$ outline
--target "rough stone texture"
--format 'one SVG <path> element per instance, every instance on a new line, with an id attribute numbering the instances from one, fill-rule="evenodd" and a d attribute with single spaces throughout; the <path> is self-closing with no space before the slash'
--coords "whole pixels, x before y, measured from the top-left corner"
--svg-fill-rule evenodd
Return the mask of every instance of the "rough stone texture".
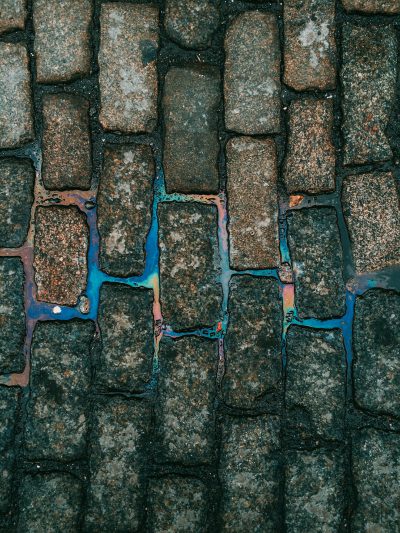
<path id="1" fill-rule="evenodd" d="M 386 132 L 392 108 L 394 104 L 396 85 L 397 41 L 395 30 L 392 26 L 371 26 L 365 27 L 347 24 L 343 25 L 343 64 L 341 75 L 343 90 L 343 98 L 342 105 L 344 118 L 342 128 L 344 139 L 344 164 L 358 164 L 391 159 L 392 152 Z"/>
<path id="2" fill-rule="evenodd" d="M 399 196 L 395 180 L 392 173 L 373 173 L 350 176 L 344 179 L 342 195 L 343 209 L 350 237 L 356 273 L 378 270 L 400 263 L 400 219 Z"/>
<path id="3" fill-rule="evenodd" d="M 49 189 L 89 189 L 91 181 L 91 147 L 89 125 L 89 102 L 81 96 L 68 94 L 46 94 L 43 99 L 43 152 L 42 175 L 45 187 Z"/>
<path id="4" fill-rule="evenodd" d="M 227 162 L 227 187 L 229 219 L 230 255 L 231 267 L 235 269 L 260 268 L 269 268 L 278 266 L 280 262 L 278 224 L 277 180 L 277 160 L 275 144 L 272 139 L 253 139 L 249 137 L 238 137 L 229 140 L 226 148 Z"/>
<path id="5" fill-rule="evenodd" d="M 36 63 L 36 74 L 38 82 L 61 82 L 88 75 L 90 71 L 91 56 L 89 27 L 91 22 L 92 12 L 92 0 L 70 0 L 66 1 L 54 0 L 34 0 L 33 11 L 33 16 L 35 36 L 34 42 Z"/>
<path id="6" fill-rule="evenodd" d="M 294 428 L 297 438 L 314 438 L 339 439 L 343 437 L 345 406 L 346 367 L 346 356 L 342 336 L 340 330 L 314 330 L 291 326 L 287 338 L 287 362 L 286 375 L 285 402 L 287 409 L 287 422 Z"/>
<path id="7" fill-rule="evenodd" d="M 158 10 L 155 6 L 140 4 L 114 3 L 104 3 L 101 8 L 100 25 L 101 29 L 99 59 L 100 72 L 99 76 L 101 105 L 100 114 L 100 121 L 105 130 L 118 130 L 125 133 L 148 132 L 153 130 L 157 121 L 157 76 L 155 60 L 157 55 L 158 41 Z"/>
<path id="8" fill-rule="evenodd" d="M 222 294 L 218 279 L 217 213 L 214 206 L 197 204 L 179 203 L 160 204 L 159 211 L 161 298 L 163 316 L 166 324 L 171 325 L 175 329 L 204 326 L 213 326 L 218 321 Z"/>
<path id="9" fill-rule="evenodd" d="M 115 276 L 126 276 L 143 273 L 145 264 L 145 240 L 151 224 L 151 212 L 152 184 L 155 170 L 151 147 L 143 145 L 126 145 L 115 147 L 109 147 L 105 150 L 103 170 L 101 176 L 97 201 L 98 205 L 98 225 L 100 236 L 100 264 L 103 270 Z"/>
<path id="10" fill-rule="evenodd" d="M 345 474 L 343 460 L 343 454 L 342 450 L 327 451 L 318 449 L 311 451 L 298 451 L 289 453 L 287 461 L 285 491 L 285 510 L 286 532 L 291 533 L 321 533 L 319 532 L 334 533 L 341 530 L 344 519 L 345 498 L 344 494 Z"/>
<path id="11" fill-rule="evenodd" d="M 0 33 L 11 30 L 19 29 L 23 29 L 25 24 L 26 12 L 26 0 L 2 0 L 0 7 Z"/>
<path id="12" fill-rule="evenodd" d="M 205 48 L 210 45 L 213 34 L 217 28 L 219 23 L 219 15 L 216 3 L 212 0 L 167 0 L 164 25 L 169 37 L 183 47 L 201 49 Z"/>
<path id="13" fill-rule="evenodd" d="M 208 463 L 213 462 L 214 427 L 213 404 L 216 393 L 216 376 L 218 356 L 217 349 L 217 344 L 213 341 L 191 337 L 184 337 L 175 341 L 168 339 L 162 341 L 160 353 L 159 397 L 156 409 L 156 424 L 161 458 L 169 462 L 179 462 L 187 464 Z"/>
<path id="14" fill-rule="evenodd" d="M 38 300 L 74 306 L 80 294 L 86 288 L 87 270 L 88 230 L 85 216 L 75 207 L 39 207 L 36 212 L 36 227 L 34 251 L 35 255 L 34 261 L 35 279 L 38 291 L 37 295 Z"/>
<path id="15" fill-rule="evenodd" d="M 34 173 L 33 167 L 29 160 L 13 159 L 2 159 L 0 162 L 0 247 L 17 247 L 22 246 L 27 236 L 33 199 Z"/>
<path id="16" fill-rule="evenodd" d="M 342 3 L 345 9 L 349 11 L 356 11 L 374 14 L 376 13 L 391 14 L 395 14 L 400 13 L 400 4 L 399 0 L 342 0 Z"/>
<path id="17" fill-rule="evenodd" d="M 232 280 L 229 304 L 229 325 L 225 340 L 226 368 L 222 386 L 224 400 L 227 404 L 243 408 L 252 408 L 266 392 L 276 387 L 281 378 L 281 331 L 282 313 L 278 285 L 275 280 L 267 279 L 259 279 L 246 276 Z"/>
<path id="18" fill-rule="evenodd" d="M 24 272 L 22 262 L 17 258 L 2 258 L 0 260 L 0 373 L 17 372 L 21 372 L 24 367 L 24 355 L 23 351 L 24 347 L 25 329 L 24 298 L 23 294 L 24 286 Z"/>
<path id="19" fill-rule="evenodd" d="M 151 480 L 149 488 L 149 503 L 150 531 L 153 533 L 205 533 L 208 531 L 207 522 L 207 491 L 205 486 L 201 481 L 194 478 L 188 478 L 173 477 L 169 478 L 162 478 L 158 480 Z"/>
<path id="20" fill-rule="evenodd" d="M 190 192 L 203 192 L 212 193 L 218 192 L 219 181 L 217 163 L 219 150 L 218 131 L 218 108 L 220 104 L 220 82 L 218 69 L 214 67 L 173 68 L 166 74 L 163 100 L 165 128 L 164 153 L 164 167 L 167 191 Z"/>
<path id="21" fill-rule="evenodd" d="M 34 133 L 32 116 L 30 75 L 28 69 L 28 58 L 26 49 L 24 45 L 20 44 L 0 42 L 0 148 L 11 148 L 19 146 L 33 139 Z"/>
<path id="22" fill-rule="evenodd" d="M 297 309 L 300 317 L 306 317 L 329 318 L 333 316 L 341 316 L 345 311 L 345 285 L 343 279 L 343 256 L 335 208 L 323 208 L 317 207 L 293 212 L 292 216 L 288 219 L 289 227 L 288 233 L 290 250 L 295 278 L 296 300 Z"/>
<path id="23" fill-rule="evenodd" d="M 153 339 L 152 292 L 145 290 L 134 290 L 130 287 L 107 284 L 102 286 L 98 316 L 98 321 L 101 332 L 101 344 L 99 348 L 98 361 L 96 368 L 96 383 L 100 388 L 134 390 L 142 389 L 151 376 L 154 337 Z"/>
<path id="24" fill-rule="evenodd" d="M 227 418 L 223 425 L 219 475 L 222 487 L 221 517 L 222 523 L 222 531 L 228 533 L 241 533 L 245 531 L 262 532 L 281 530 L 279 504 L 280 482 L 281 475 L 276 453 L 280 446 L 279 434 L 280 430 L 278 417 L 266 415 L 253 418 Z"/>
<path id="25" fill-rule="evenodd" d="M 27 475 L 23 478 L 19 493 L 20 513 L 17 528 L 17 532 L 41 533 L 53 531 L 58 532 L 72 533 L 79 530 L 81 500 L 83 495 L 82 485 L 76 477 L 66 473 L 48 473 L 50 474 Z"/>
<path id="26" fill-rule="evenodd" d="M 286 187 L 289 194 L 299 192 L 317 194 L 331 191 L 335 189 L 335 150 L 332 137 L 333 129 L 333 101 L 329 100 L 307 98 L 291 102 L 289 109 L 289 125 L 288 148 L 285 164 L 284 175 Z"/>
<path id="27" fill-rule="evenodd" d="M 10 507 L 10 499 L 12 487 L 12 471 L 14 459 L 14 432 L 15 420 L 17 412 L 18 391 L 14 389 L 2 387 L 0 389 L 0 476 L 1 480 L 0 487 L 0 513 L 6 513 Z"/>
<path id="28" fill-rule="evenodd" d="M 224 85 L 225 109 L 225 123 L 227 129 L 246 134 L 276 133 L 280 131 L 280 57 L 278 27 L 275 15 L 256 11 L 249 11 L 239 15 L 228 27 L 225 40 L 225 51 L 226 55 Z"/>
<path id="29" fill-rule="evenodd" d="M 366 429 L 354 438 L 352 454 L 353 460 L 353 473 L 357 497 L 357 504 L 352 517 L 352 531 L 378 532 L 387 533 L 397 531 L 400 523 L 400 438 L 398 434 L 383 433 L 372 429 Z"/>
<path id="30" fill-rule="evenodd" d="M 92 439 L 92 450 L 90 460 L 91 477 L 84 531 L 93 532 L 126 531 L 140 531 L 140 526 L 144 505 L 144 456 L 146 450 L 149 446 L 148 433 L 150 422 L 150 410 L 149 405 L 142 401 L 134 400 L 109 399 L 95 406 L 95 427 Z"/>
<path id="31" fill-rule="evenodd" d="M 356 301 L 354 328 L 354 359 L 353 368 L 355 400 L 358 405 L 377 414 L 383 413 L 400 416 L 400 372 L 399 368 L 400 352 L 400 299 L 398 294 L 390 291 L 370 290 Z"/>

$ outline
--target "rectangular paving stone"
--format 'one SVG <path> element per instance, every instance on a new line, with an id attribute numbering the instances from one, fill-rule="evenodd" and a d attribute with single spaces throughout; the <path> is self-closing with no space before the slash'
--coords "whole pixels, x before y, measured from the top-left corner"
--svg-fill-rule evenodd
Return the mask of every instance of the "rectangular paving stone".
<path id="1" fill-rule="evenodd" d="M 152 291 L 138 289 L 112 284 L 106 284 L 101 287 L 98 320 L 101 333 L 101 342 L 98 348 L 95 383 L 98 387 L 107 389 L 142 390 L 151 377 L 153 352 L 154 351 L 153 320 L 152 312 L 153 296 Z"/>
<path id="2" fill-rule="evenodd" d="M 11 509 L 12 473 L 15 457 L 14 435 L 18 405 L 18 389 L 6 387 L 0 387 L 0 475 L 1 479 L 0 488 L 0 514 L 8 513 Z"/>
<path id="3" fill-rule="evenodd" d="M 35 232 L 34 255 L 35 280 L 37 285 L 37 299 L 43 301 L 72 306 L 76 305 L 79 295 L 86 289 L 87 271 L 88 228 L 85 215 L 75 207 L 39 207 L 36 211 L 35 224 L 36 228 Z"/>
<path id="4" fill-rule="evenodd" d="M 90 345 L 95 332 L 93 323 L 79 320 L 64 322 L 39 322 L 34 332 L 32 348 L 31 375 L 30 379 L 31 391 L 27 409 L 27 424 L 25 432 L 25 447 L 27 456 L 34 459 L 49 459 L 69 461 L 81 458 L 86 453 L 87 419 L 89 414 L 87 400 L 90 381 Z"/>
<path id="5" fill-rule="evenodd" d="M 280 446 L 280 427 L 279 418 L 275 416 L 265 415 L 252 418 L 226 418 L 222 428 L 221 456 L 219 467 L 219 476 L 222 488 L 222 500 L 220 509 L 221 517 L 221 531 L 228 533 L 242 533 L 246 531 L 281 531 L 280 492 L 280 481 L 283 475 L 280 471 L 277 453 Z"/>
<path id="6" fill-rule="evenodd" d="M 326 90 L 335 88 L 336 82 L 336 55 L 335 32 L 335 3 L 330 0 L 285 0 L 284 5 L 284 82 L 291 87 L 299 91 L 314 89 Z"/>
<path id="7" fill-rule="evenodd" d="M 26 48 L 23 44 L 0 42 L 0 148 L 12 148 L 17 147 L 33 139 L 34 133 L 32 115 L 31 92 L 30 74 L 28 68 L 28 57 Z"/>
<path id="8" fill-rule="evenodd" d="M 157 56 L 158 40 L 158 8 L 151 5 L 119 3 L 104 3 L 101 8 L 100 24 L 99 77 L 101 106 L 99 118 L 102 126 L 107 130 L 117 130 L 124 133 L 151 132 L 157 124 L 157 74 L 155 61 Z"/>
<path id="9" fill-rule="evenodd" d="M 285 399 L 288 424 L 292 426 L 297 436 L 305 440 L 322 438 L 329 439 L 339 439 L 343 438 L 345 407 L 346 367 L 346 357 L 342 335 L 339 330 L 315 330 L 290 326 L 287 337 L 287 357 Z"/>
<path id="10" fill-rule="evenodd" d="M 100 251 L 99 256 L 101 268 L 111 275 L 118 276 L 128 276 L 143 273 L 145 265 L 145 245 L 146 237 L 151 225 L 152 205 L 152 184 L 155 172 L 155 167 L 151 147 L 143 145 L 125 145 L 116 147 L 109 147 L 105 149 L 103 169 L 101 175 L 97 200 L 98 208 L 98 227 L 100 235 Z"/>
<path id="11" fill-rule="evenodd" d="M 288 145 L 284 168 L 284 177 L 287 190 L 289 194 L 301 192 L 311 194 L 316 194 L 333 191 L 335 187 L 335 149 L 332 138 L 333 128 L 333 100 L 306 98 L 291 102 L 289 109 L 289 128 Z"/>
<path id="12" fill-rule="evenodd" d="M 89 102 L 84 98 L 78 95 L 64 94 L 48 94 L 43 97 L 43 127 L 42 150 L 43 157 L 42 168 L 42 176 L 45 187 L 50 190 L 75 189 L 89 189 L 91 181 L 91 147 L 89 125 Z"/>
<path id="13" fill-rule="evenodd" d="M 166 75 L 163 100 L 165 128 L 164 151 L 163 158 L 167 192 L 196 192 L 217 193 L 219 188 L 218 166 L 219 143 L 218 136 L 218 109 L 220 105 L 220 76 L 217 67 L 197 67 L 193 68 L 171 68 Z"/>
<path id="14" fill-rule="evenodd" d="M 92 0 L 71 0 L 67 1 L 53 0 L 33 0 L 33 19 L 35 35 L 34 44 L 36 64 L 36 76 L 38 82 L 47 83 L 55 83 L 68 81 L 75 78 L 85 76 L 90 73 L 91 52 L 90 27 L 92 15 Z"/>
<path id="15" fill-rule="evenodd" d="M 34 178 L 35 176 L 33 167 L 30 160 L 24 159 L 5 158 L 0 161 L 0 247 L 18 247 L 23 245 L 28 233 L 33 197 Z"/>
<path id="16" fill-rule="evenodd" d="M 219 259 L 217 237 L 217 212 L 215 207 L 211 205 L 184 203 L 169 203 L 159 205 L 160 270 L 161 282 L 161 295 L 162 311 L 165 323 L 176 329 L 183 329 L 204 326 L 212 326 L 216 324 L 219 318 L 222 293 L 218 278 L 218 265 Z"/>
<path id="17" fill-rule="evenodd" d="M 276 388 L 281 378 L 281 339 L 282 317 L 281 304 L 278 285 L 275 280 L 245 276 L 238 278 L 233 278 L 230 288 L 228 329 L 225 339 L 225 349 L 226 365 L 222 388 L 224 401 L 231 406 L 243 408 L 250 408 L 255 406 L 266 393 Z"/>
<path id="18" fill-rule="evenodd" d="M 395 30 L 392 26 L 371 26 L 365 27 L 348 24 L 343 25 L 343 64 L 341 72 L 341 77 L 343 89 L 343 98 L 342 102 L 343 116 L 342 130 L 344 139 L 344 164 L 359 164 L 389 160 L 392 156 L 392 151 L 386 131 L 395 101 L 397 70 L 397 40 Z"/>
<path id="19" fill-rule="evenodd" d="M 395 14 L 400 13 L 400 4 L 399 0 L 342 0 L 342 3 L 345 9 L 349 11 L 354 11 L 372 14 L 382 13 L 383 14 Z"/>
<path id="20" fill-rule="evenodd" d="M 248 137 L 238 137 L 229 140 L 226 147 L 227 165 L 227 188 L 229 219 L 230 259 L 231 267 L 238 270 L 245 269 L 269 268 L 278 266 L 280 262 L 278 224 L 277 175 L 278 174 L 276 148 L 273 139 L 255 139 Z"/>
<path id="21" fill-rule="evenodd" d="M 2 0 L 0 8 L 0 33 L 7 31 L 19 29 L 24 29 L 26 14 L 27 14 L 26 5 L 26 0 Z"/>
<path id="22" fill-rule="evenodd" d="M 343 256 L 336 212 L 334 208 L 324 207 L 317 207 L 292 212 L 288 220 L 288 232 L 290 252 L 295 278 L 295 295 L 297 309 L 300 317 L 315 317 L 321 319 L 344 315 L 345 309 L 345 286 L 343 278 Z"/>
<path id="23" fill-rule="evenodd" d="M 144 509 L 145 486 L 144 479 L 146 460 L 146 452 L 149 448 L 148 434 L 150 427 L 150 407 L 147 403 L 135 400 L 131 401 L 120 399 L 108 399 L 100 402 L 95 406 L 95 425 L 92 437 L 92 450 L 90 458 L 90 484 L 84 530 L 90 532 L 129 531 L 141 531 L 140 526 Z"/>
<path id="24" fill-rule="evenodd" d="M 186 464 L 209 463 L 213 461 L 214 455 L 214 425 L 213 404 L 216 393 L 216 376 L 218 356 L 217 344 L 213 341 L 192 337 L 184 337 L 175 341 L 168 339 L 162 341 L 160 353 L 160 368 L 158 396 L 158 402 L 156 406 L 156 431 L 160 446 L 159 459 L 169 462 L 178 462 Z"/>
<path id="25" fill-rule="evenodd" d="M 19 258 L 7 258 L 1 257 L 0 260 L 0 363 L 0 373 L 22 372 L 24 368 L 25 313 L 24 312 L 24 278 L 25 280 L 23 265 Z"/>
<path id="26" fill-rule="evenodd" d="M 277 19 L 273 14 L 256 11 L 247 11 L 237 16 L 228 28 L 225 39 L 225 67 L 224 82 L 225 124 L 227 129 L 246 134 L 278 133 L 281 127 L 280 112 L 280 52 Z"/>
<path id="27" fill-rule="evenodd" d="M 394 176 L 390 173 L 376 172 L 367 174 L 348 176 L 343 183 L 342 198 L 343 210 L 350 238 L 355 269 L 357 273 L 379 270 L 400 263 L 400 219 L 399 196 Z"/>

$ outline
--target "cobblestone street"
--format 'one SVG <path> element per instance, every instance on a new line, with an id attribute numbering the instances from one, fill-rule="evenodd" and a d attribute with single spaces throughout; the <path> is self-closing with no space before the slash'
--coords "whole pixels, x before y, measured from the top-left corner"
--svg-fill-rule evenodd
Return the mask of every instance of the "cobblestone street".
<path id="1" fill-rule="evenodd" d="M 400 533 L 400 0 L 151 0 L 0 0 L 0 531 L 24 533 Z"/>

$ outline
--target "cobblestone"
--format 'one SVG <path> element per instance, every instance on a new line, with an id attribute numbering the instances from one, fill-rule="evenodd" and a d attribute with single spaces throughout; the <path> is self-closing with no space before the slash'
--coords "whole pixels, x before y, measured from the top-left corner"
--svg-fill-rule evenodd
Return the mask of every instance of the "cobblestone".
<path id="1" fill-rule="evenodd" d="M 369 13 L 374 14 L 378 13 L 389 14 L 395 14 L 400 13 L 400 4 L 398 0 L 342 0 L 343 5 L 345 9 L 349 11 L 353 11 Z"/>
<path id="2" fill-rule="evenodd" d="M 15 455 L 13 446 L 14 445 L 15 418 L 17 413 L 18 399 L 18 391 L 15 389 L 10 389 L 0 388 L 0 474 L 1 478 L 0 489 L 0 514 L 9 512 L 10 507 L 12 484 L 12 471 L 14 464 Z"/>
<path id="3" fill-rule="evenodd" d="M 25 24 L 26 14 L 26 0 L 2 0 L 2 3 L 0 13 L 0 33 L 7 31 L 18 29 L 23 29 Z"/>

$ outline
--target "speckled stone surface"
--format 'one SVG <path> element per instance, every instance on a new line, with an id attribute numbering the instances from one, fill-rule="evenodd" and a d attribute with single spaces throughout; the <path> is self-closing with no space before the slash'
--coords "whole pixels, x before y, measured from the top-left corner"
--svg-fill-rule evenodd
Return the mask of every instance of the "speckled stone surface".
<path id="1" fill-rule="evenodd" d="M 396 14 L 400 13 L 400 4 L 399 0 L 342 0 L 342 4 L 346 10 L 351 11 L 374 14 L 380 13 L 385 14 Z"/>
<path id="2" fill-rule="evenodd" d="M 15 419 L 17 414 L 18 404 L 18 390 L 14 388 L 10 388 L 0 387 L 0 476 L 1 480 L 0 487 L 0 514 L 10 512 L 10 499 L 13 486 L 12 481 L 12 471 L 14 463 L 15 452 L 14 445 Z"/>
<path id="3" fill-rule="evenodd" d="M 16 29 L 23 29 L 25 24 L 25 20 L 27 11 L 26 8 L 26 0 L 2 0 L 0 7 L 0 33 Z"/>

